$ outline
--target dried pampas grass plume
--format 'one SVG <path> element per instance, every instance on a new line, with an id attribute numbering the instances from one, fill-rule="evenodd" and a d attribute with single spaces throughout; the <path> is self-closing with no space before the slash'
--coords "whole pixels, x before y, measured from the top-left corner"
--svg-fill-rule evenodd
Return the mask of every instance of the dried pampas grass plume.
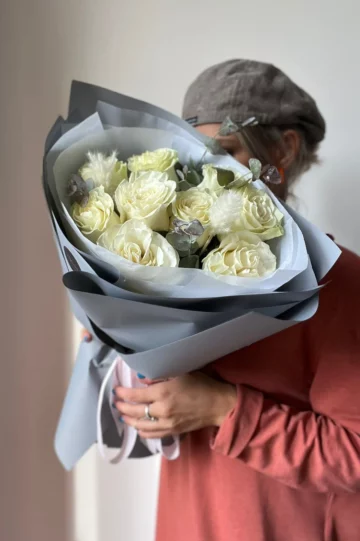
<path id="1" fill-rule="evenodd" d="M 210 220 L 211 228 L 214 234 L 219 235 L 227 234 L 238 230 L 241 222 L 241 214 L 243 203 L 243 197 L 239 192 L 228 190 L 221 195 L 212 206 L 210 210 Z"/>

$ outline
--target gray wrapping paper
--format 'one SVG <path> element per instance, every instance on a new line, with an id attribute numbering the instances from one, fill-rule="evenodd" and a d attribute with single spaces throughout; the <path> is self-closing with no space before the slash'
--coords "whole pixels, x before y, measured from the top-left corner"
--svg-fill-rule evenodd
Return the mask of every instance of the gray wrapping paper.
<path id="1" fill-rule="evenodd" d="M 107 367 L 119 353 L 132 369 L 151 378 L 167 377 L 196 370 L 213 361 L 312 317 L 318 306 L 319 284 L 339 256 L 340 251 L 329 238 L 285 204 L 286 209 L 301 229 L 309 256 L 309 267 L 278 290 L 261 294 L 211 298 L 182 298 L 146 295 L 129 291 L 126 281 L 119 271 L 110 265 L 76 248 L 68 237 L 52 185 L 52 169 L 61 150 L 51 152 L 63 135 L 96 112 L 104 124 L 121 127 L 136 127 L 140 122 L 152 128 L 171 131 L 176 135 L 203 142 L 205 138 L 181 119 L 159 108 L 96 86 L 75 81 L 72 86 L 67 120 L 59 117 L 50 131 L 45 144 L 43 175 L 43 186 L 54 236 L 64 276 L 63 281 L 68 293 L 74 315 L 94 337 L 93 343 L 81 343 L 55 437 L 55 449 L 65 468 L 70 469 L 96 440 L 96 411 L 99 389 Z M 104 407 L 104 424 L 108 445 L 117 446 L 120 442 L 111 422 L 111 414 Z M 132 456 L 145 456 L 149 453 L 139 441 Z"/>

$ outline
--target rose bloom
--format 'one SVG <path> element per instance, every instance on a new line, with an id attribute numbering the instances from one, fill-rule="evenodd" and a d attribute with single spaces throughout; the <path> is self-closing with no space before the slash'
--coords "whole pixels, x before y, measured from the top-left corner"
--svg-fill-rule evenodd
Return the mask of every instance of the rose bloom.
<path id="1" fill-rule="evenodd" d="M 106 230 L 99 238 L 97 244 L 102 247 L 134 263 L 146 266 L 163 267 L 177 267 L 179 262 L 179 257 L 176 251 L 162 235 L 153 231 L 142 222 L 138 220 L 132 219 L 121 225 L 116 225 Z"/>
<path id="2" fill-rule="evenodd" d="M 168 175 L 165 173 L 150 171 L 136 174 L 132 173 L 129 180 L 121 183 L 118 187 L 115 193 L 115 200 L 117 209 L 120 215 L 121 222 L 131 219 L 138 219 L 143 221 L 147 226 L 156 231 L 167 231 L 169 228 L 169 213 L 168 208 L 176 197 L 176 182 L 169 180 Z"/>
<path id="3" fill-rule="evenodd" d="M 213 204 L 216 200 L 216 196 L 207 192 L 199 190 L 199 189 L 195 187 L 183 192 L 177 192 L 176 199 L 172 204 L 172 210 L 173 216 L 186 222 L 190 222 L 197 219 L 205 229 L 204 233 L 196 240 L 200 248 L 203 246 L 209 236 L 209 230 L 207 227 L 210 221 L 209 212 Z"/>
<path id="4" fill-rule="evenodd" d="M 242 228 L 256 234 L 263 240 L 268 240 L 284 235 L 284 230 L 282 223 L 284 217 L 280 210 L 276 207 L 271 198 L 265 191 L 256 189 L 250 186 L 246 186 L 240 190 L 243 199 L 242 210 Z"/>
<path id="5" fill-rule="evenodd" d="M 128 167 L 131 172 L 155 171 L 169 174 L 168 175 L 169 179 L 176 181 L 178 178 L 175 171 L 175 166 L 178 161 L 178 154 L 176 150 L 164 148 L 165 149 L 158 149 L 154 151 L 147 151 L 142 154 L 131 157 L 128 161 Z"/>
<path id="6" fill-rule="evenodd" d="M 269 246 L 265 243 L 257 236 L 249 232 L 245 231 L 226 235 L 222 240 L 219 247 L 211 251 L 203 261 L 202 269 L 220 275 L 256 278 L 265 276 L 273 273 L 276 269 L 276 257 L 271 251 Z"/>
<path id="7" fill-rule="evenodd" d="M 106 193 L 103 186 L 95 188 L 89 192 L 89 199 L 87 205 L 83 207 L 77 203 L 72 204 L 71 215 L 74 221 L 83 234 L 87 236 L 92 242 L 96 243 L 99 237 L 109 226 L 117 224 L 120 222 L 119 216 L 114 212 L 114 203 L 112 197 Z"/>

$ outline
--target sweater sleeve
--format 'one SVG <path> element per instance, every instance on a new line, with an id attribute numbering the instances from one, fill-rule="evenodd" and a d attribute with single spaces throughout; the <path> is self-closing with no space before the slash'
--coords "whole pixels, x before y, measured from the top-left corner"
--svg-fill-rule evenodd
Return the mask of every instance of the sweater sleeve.
<path id="1" fill-rule="evenodd" d="M 308 411 L 299 411 L 289 405 L 278 403 L 257 390 L 241 385 L 237 386 L 238 397 L 236 406 L 213 436 L 211 443 L 213 450 L 227 456 L 238 459 L 253 469 L 293 488 L 322 492 L 360 492 L 360 325 L 356 308 L 349 307 L 344 311 L 332 306 L 332 317 L 325 330 L 321 346 L 315 352 L 318 358 L 317 368 L 310 391 L 310 406 Z M 314 326 L 309 326 L 312 332 L 319 332 Z"/>

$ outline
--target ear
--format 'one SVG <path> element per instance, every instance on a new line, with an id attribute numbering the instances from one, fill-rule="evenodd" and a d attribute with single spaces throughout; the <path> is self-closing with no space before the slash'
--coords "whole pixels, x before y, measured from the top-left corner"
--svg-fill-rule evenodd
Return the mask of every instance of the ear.
<path id="1" fill-rule="evenodd" d="M 282 144 L 281 153 L 278 159 L 278 165 L 286 170 L 292 165 L 296 158 L 299 152 L 301 139 L 300 140 L 300 135 L 297 130 L 292 129 L 288 129 L 283 132 L 282 137 Z"/>

